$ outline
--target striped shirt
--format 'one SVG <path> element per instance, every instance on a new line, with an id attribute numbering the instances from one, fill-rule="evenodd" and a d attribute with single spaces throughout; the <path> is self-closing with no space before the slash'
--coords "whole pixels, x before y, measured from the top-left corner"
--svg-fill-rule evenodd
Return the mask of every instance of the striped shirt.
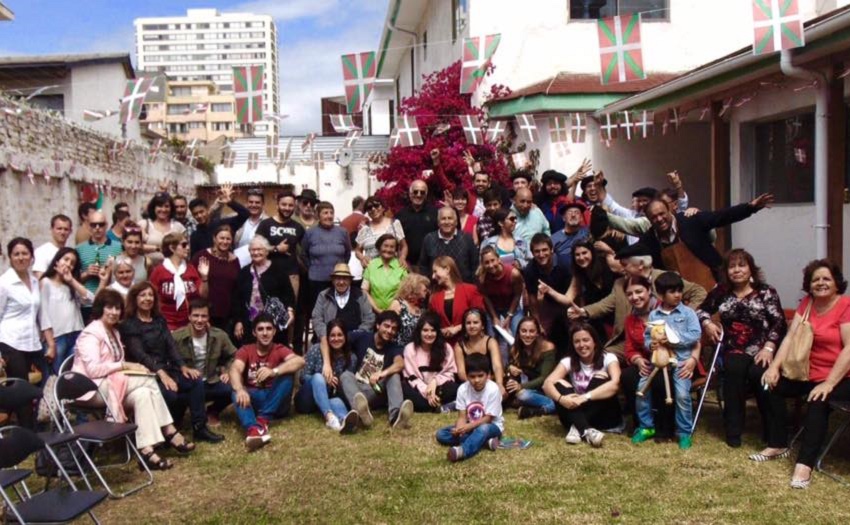
<path id="1" fill-rule="evenodd" d="M 81 273 L 85 273 L 91 264 L 96 264 L 101 266 L 105 264 L 110 256 L 115 257 L 119 256 L 123 251 L 121 243 L 115 242 L 107 238 L 104 244 L 97 244 L 90 240 L 86 242 L 79 244 L 76 248 L 81 264 Z M 96 293 L 100 280 L 96 277 L 89 277 L 83 282 L 84 286 L 92 293 Z"/>

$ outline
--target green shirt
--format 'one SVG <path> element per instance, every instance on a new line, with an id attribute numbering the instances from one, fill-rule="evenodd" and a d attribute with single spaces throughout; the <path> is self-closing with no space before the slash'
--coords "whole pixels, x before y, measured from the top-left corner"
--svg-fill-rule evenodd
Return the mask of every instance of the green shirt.
<path id="1" fill-rule="evenodd" d="M 81 264 L 81 273 L 86 271 L 91 264 L 105 265 L 110 257 L 118 257 L 123 251 L 122 243 L 113 241 L 107 237 L 104 244 L 96 244 L 90 240 L 86 242 L 79 244 L 76 248 Z M 85 280 L 84 284 L 85 288 L 95 294 L 99 285 L 99 279 L 96 277 L 92 277 Z"/>
<path id="2" fill-rule="evenodd" d="M 386 267 L 380 257 L 370 260 L 363 274 L 363 282 L 369 282 L 369 294 L 380 309 L 384 310 L 388 308 L 395 297 L 401 282 L 407 276 L 407 270 L 402 267 L 397 257 L 390 261 L 389 268 Z"/>

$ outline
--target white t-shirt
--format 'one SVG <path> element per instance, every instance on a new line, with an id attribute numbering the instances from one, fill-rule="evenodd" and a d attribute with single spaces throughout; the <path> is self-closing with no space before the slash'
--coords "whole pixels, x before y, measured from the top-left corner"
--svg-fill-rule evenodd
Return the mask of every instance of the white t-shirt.
<path id="1" fill-rule="evenodd" d="M 574 388 L 577 394 L 583 394 L 587 392 L 587 388 L 594 374 L 600 370 L 593 370 L 592 365 L 588 365 L 581 363 L 579 373 L 573 374 L 571 367 L 571 360 L 569 356 L 560 361 L 560 366 L 564 367 L 568 373 L 570 383 Z M 617 362 L 616 356 L 607 352 L 603 352 L 603 369 L 607 370 L 612 363 Z"/>
<path id="2" fill-rule="evenodd" d="M 204 334 L 203 338 L 198 338 L 192 337 L 194 354 L 194 368 L 203 373 L 207 372 L 205 369 L 207 350 L 207 346 L 208 334 Z"/>
<path id="3" fill-rule="evenodd" d="M 501 431 L 504 431 L 504 419 L 502 413 L 502 399 L 500 390 L 497 384 L 491 380 L 488 379 L 483 390 L 477 391 L 471 386 L 469 382 L 464 382 L 458 389 L 456 400 L 456 407 L 458 411 L 465 411 L 467 415 L 467 421 L 472 422 L 476 421 L 487 415 L 492 416 L 492 423 L 496 425 Z"/>
<path id="4" fill-rule="evenodd" d="M 34 254 L 34 262 L 32 267 L 32 271 L 42 273 L 46 271 L 48 266 L 59 250 L 59 247 L 55 246 L 52 242 L 48 242 L 35 249 Z"/>

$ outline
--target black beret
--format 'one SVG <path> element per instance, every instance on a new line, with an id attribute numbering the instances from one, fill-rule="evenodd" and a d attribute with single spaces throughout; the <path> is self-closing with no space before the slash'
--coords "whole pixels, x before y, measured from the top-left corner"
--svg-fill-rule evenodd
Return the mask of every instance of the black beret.
<path id="1" fill-rule="evenodd" d="M 563 174 L 554 170 L 546 170 L 541 177 L 541 183 L 545 185 L 549 180 L 555 181 L 564 184 L 568 178 Z"/>
<path id="2" fill-rule="evenodd" d="M 652 187 L 644 187 L 634 191 L 632 194 L 632 197 L 645 197 L 650 199 L 654 199 L 658 194 L 658 190 Z"/>
<path id="3" fill-rule="evenodd" d="M 619 251 L 616 255 L 616 259 L 624 259 L 632 257 L 647 256 L 652 256 L 652 252 L 650 250 L 645 244 L 639 242 L 634 244 L 626 246 Z"/>

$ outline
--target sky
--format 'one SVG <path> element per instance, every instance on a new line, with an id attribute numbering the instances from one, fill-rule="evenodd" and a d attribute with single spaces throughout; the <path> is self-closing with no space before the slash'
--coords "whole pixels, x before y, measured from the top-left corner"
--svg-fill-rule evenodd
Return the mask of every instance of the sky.
<path id="1" fill-rule="evenodd" d="M 15 21 L 0 23 L 0 56 L 97 52 L 134 52 L 134 18 L 185 15 L 187 8 L 216 8 L 220 11 L 268 14 L 275 19 L 278 33 L 281 113 L 290 116 L 283 123 L 283 134 L 301 134 L 320 130 L 320 97 L 344 94 L 340 56 L 346 53 L 375 50 L 379 43 L 389 0 L 249 0 L 235 1 L 213 0 L 144 0 L 136 2 L 123 0 L 2 0 L 15 14 Z"/>

